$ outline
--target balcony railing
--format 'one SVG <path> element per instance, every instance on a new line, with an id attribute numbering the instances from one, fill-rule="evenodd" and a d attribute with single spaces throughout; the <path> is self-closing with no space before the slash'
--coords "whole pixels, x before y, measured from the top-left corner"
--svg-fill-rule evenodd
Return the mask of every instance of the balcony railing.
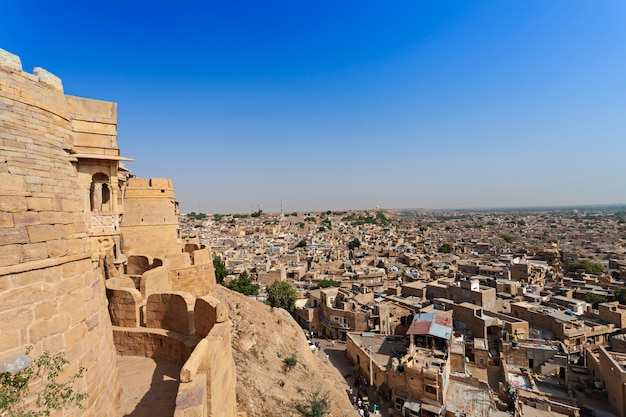
<path id="1" fill-rule="evenodd" d="M 323 316 L 320 316 L 320 319 L 323 325 L 330 327 L 339 328 L 348 330 L 352 329 L 346 324 L 345 324 L 338 322 L 332 321 Z"/>

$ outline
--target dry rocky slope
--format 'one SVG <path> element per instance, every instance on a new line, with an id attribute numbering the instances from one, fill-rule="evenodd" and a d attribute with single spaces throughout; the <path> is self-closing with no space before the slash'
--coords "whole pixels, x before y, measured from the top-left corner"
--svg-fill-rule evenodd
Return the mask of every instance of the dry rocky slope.
<path id="1" fill-rule="evenodd" d="M 330 416 L 357 416 L 346 395 L 346 386 L 340 382 L 334 372 L 316 355 L 310 351 L 303 331 L 291 316 L 283 309 L 273 308 L 218 285 L 218 298 L 228 305 L 230 319 L 233 323 L 232 338 L 233 355 L 237 369 L 237 383 L 236 392 L 239 410 L 246 412 L 248 417 L 257 416 L 261 417 L 296 416 L 302 415 L 296 410 L 296 404 L 304 401 L 307 395 L 319 390 L 323 393 L 327 393 L 330 400 Z M 287 372 L 284 369 L 284 358 L 293 357 L 297 359 L 297 365 Z"/>

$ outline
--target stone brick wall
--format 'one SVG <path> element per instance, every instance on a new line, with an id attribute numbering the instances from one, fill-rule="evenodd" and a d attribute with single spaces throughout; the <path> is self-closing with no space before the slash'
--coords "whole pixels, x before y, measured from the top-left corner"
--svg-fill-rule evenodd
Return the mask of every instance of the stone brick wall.
<path id="1" fill-rule="evenodd" d="M 182 252 L 181 243 L 178 234 L 178 204 L 175 198 L 173 186 L 170 180 L 155 178 L 151 179 L 137 178 L 130 178 L 125 193 L 125 212 L 122 227 L 123 244 L 125 253 L 129 255 L 141 254 L 157 257 L 169 254 Z"/>
<path id="2" fill-rule="evenodd" d="M 23 352 L 26 346 L 34 346 L 32 355 L 36 356 L 45 350 L 65 353 L 71 370 L 84 365 L 87 369 L 86 375 L 75 387 L 90 394 L 80 416 L 114 416 L 120 393 L 118 373 L 102 270 L 92 268 L 90 242 L 86 232 L 78 175 L 68 151 L 73 143 L 72 113 L 60 79 L 42 69 L 37 69 L 31 74 L 22 71 L 19 58 L 0 49 L 0 322 L 3 326 L 0 341 L 0 358 Z M 78 415 L 75 409 L 60 411 L 60 416 Z M 93 102 L 94 109 L 104 102 Z"/>
<path id="3" fill-rule="evenodd" d="M 146 327 L 172 330 L 185 335 L 189 335 L 195 333 L 193 320 L 194 314 L 193 308 L 196 299 L 190 294 L 182 292 L 171 292 L 169 293 L 163 293 L 153 294 L 148 297 L 146 305 Z"/>
<path id="4" fill-rule="evenodd" d="M 131 288 L 122 286 L 119 278 L 113 278 L 106 281 L 106 291 L 109 302 L 109 310 L 111 322 L 114 326 L 131 327 L 137 327 L 141 325 L 141 308 L 143 304 L 143 300 L 140 293 L 133 287 Z"/>
<path id="5" fill-rule="evenodd" d="M 185 363 L 196 345 L 196 341 L 193 335 L 188 336 L 162 329 L 131 328 L 113 327 L 113 334 L 117 353 L 123 356 L 140 356 L 152 358 L 163 358 L 180 364 Z"/>

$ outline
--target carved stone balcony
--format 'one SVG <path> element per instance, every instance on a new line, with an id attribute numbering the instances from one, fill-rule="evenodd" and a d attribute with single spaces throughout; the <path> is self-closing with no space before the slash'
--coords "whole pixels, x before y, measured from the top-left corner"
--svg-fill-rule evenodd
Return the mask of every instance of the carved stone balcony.
<path id="1" fill-rule="evenodd" d="M 118 234 L 121 217 L 121 214 L 117 213 L 92 213 L 87 221 L 88 232 L 91 236 L 106 235 Z"/>

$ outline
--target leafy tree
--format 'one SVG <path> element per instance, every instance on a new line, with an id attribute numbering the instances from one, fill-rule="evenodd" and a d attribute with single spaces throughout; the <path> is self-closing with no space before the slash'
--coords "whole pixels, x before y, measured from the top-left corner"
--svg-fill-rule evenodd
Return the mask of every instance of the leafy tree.
<path id="1" fill-rule="evenodd" d="M 322 393 L 319 388 L 317 391 L 307 394 L 302 402 L 297 404 L 296 407 L 297 411 L 306 417 L 322 417 L 330 413 L 330 399 L 327 392 Z"/>
<path id="2" fill-rule="evenodd" d="M 620 304 L 626 304 L 626 287 L 622 287 L 615 289 L 614 294 L 613 301 L 619 301 Z"/>
<path id="3" fill-rule="evenodd" d="M 342 282 L 333 280 L 329 280 L 323 279 L 325 280 L 320 280 L 318 284 L 320 288 L 336 287 L 340 287 Z"/>
<path id="4" fill-rule="evenodd" d="M 306 247 L 307 245 L 307 243 L 305 239 L 302 240 L 295 246 L 300 248 L 302 247 Z"/>
<path id="5" fill-rule="evenodd" d="M 607 297 L 606 297 L 596 294 L 591 293 L 586 295 L 585 300 L 586 302 L 591 303 L 594 309 L 598 308 L 598 303 L 603 303 L 608 301 Z"/>
<path id="6" fill-rule="evenodd" d="M 510 235 L 506 234 L 504 234 L 501 236 L 505 242 L 509 243 L 513 243 L 515 239 L 515 238 Z"/>
<path id="7" fill-rule="evenodd" d="M 352 250 L 361 246 L 361 243 L 359 239 L 358 238 L 354 238 L 353 240 L 348 243 L 348 247 L 351 251 Z"/>
<path id="8" fill-rule="evenodd" d="M 225 277 L 229 274 L 224 264 L 220 258 L 214 258 L 213 260 L 213 264 L 215 272 L 216 282 L 219 284 L 223 285 Z"/>
<path id="9" fill-rule="evenodd" d="M 438 252 L 441 253 L 450 253 L 452 252 L 452 248 L 451 247 L 448 243 L 444 243 L 440 248 L 439 246 Z"/>
<path id="10" fill-rule="evenodd" d="M 241 293 L 245 295 L 250 295 L 257 294 L 260 287 L 258 284 L 253 284 L 251 279 L 247 271 L 245 271 L 240 274 L 238 278 L 233 280 L 226 285 L 226 287 L 234 291 Z"/>
<path id="11" fill-rule="evenodd" d="M 585 259 L 570 263 L 568 267 L 568 272 L 574 272 L 580 269 L 584 269 L 586 273 L 593 274 L 599 274 L 603 272 L 604 268 L 602 264 L 593 262 L 586 259 Z"/>
<path id="12" fill-rule="evenodd" d="M 85 368 L 81 367 L 72 375 L 63 382 L 58 381 L 59 376 L 68 363 L 63 352 L 52 355 L 45 350 L 44 353 L 25 369 L 14 373 L 8 372 L 0 374 L 0 415 L 8 417 L 36 417 L 49 416 L 52 412 L 73 404 L 82 409 L 82 402 L 87 399 L 88 394 L 76 391 L 74 387 L 75 382 L 84 376 Z M 35 401 L 24 401 L 29 396 L 33 397 Z M 26 348 L 26 354 L 30 354 L 31 348 Z M 31 392 L 32 387 L 35 391 Z"/>
<path id="13" fill-rule="evenodd" d="M 295 309 L 295 303 L 297 296 L 295 289 L 286 281 L 276 281 L 267 288 L 267 302 L 270 306 L 284 309 L 292 313 Z"/>

